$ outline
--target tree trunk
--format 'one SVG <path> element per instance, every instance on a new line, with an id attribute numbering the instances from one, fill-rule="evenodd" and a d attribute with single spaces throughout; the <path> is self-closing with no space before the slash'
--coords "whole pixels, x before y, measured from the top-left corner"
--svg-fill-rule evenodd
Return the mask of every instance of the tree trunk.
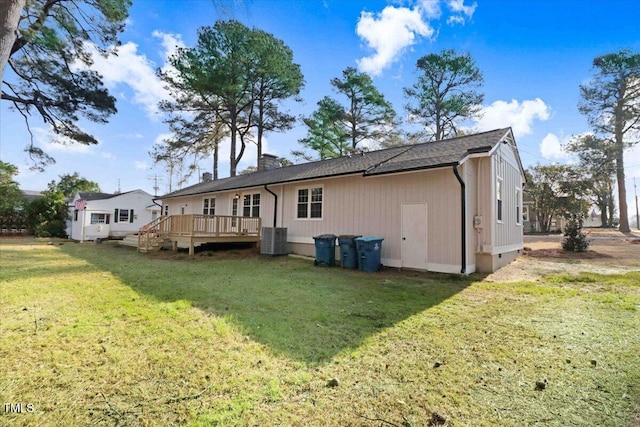
<path id="1" fill-rule="evenodd" d="M 236 153 L 237 131 L 237 116 L 235 108 L 230 108 L 231 122 L 231 126 L 230 159 L 230 177 L 236 176 Z"/>
<path id="2" fill-rule="evenodd" d="M 4 81 L 4 72 L 9 59 L 11 55 L 12 48 L 18 36 L 18 26 L 21 14 L 26 4 L 26 0 L 0 0 L 0 81 Z"/>
<path id="3" fill-rule="evenodd" d="M 213 180 L 217 180 L 218 178 L 218 172 L 219 152 L 219 144 L 217 141 L 214 146 L 213 155 Z"/>
<path id="4" fill-rule="evenodd" d="M 625 180 L 624 163 L 624 135 L 623 131 L 625 122 L 625 112 L 624 97 L 626 90 L 626 85 L 624 81 L 624 77 L 622 77 L 622 82 L 615 110 L 615 135 L 616 171 L 616 175 L 618 186 L 618 195 L 620 222 L 619 230 L 622 232 L 630 232 L 628 217 Z"/>
<path id="5" fill-rule="evenodd" d="M 609 189 L 607 202 L 608 204 L 608 226 L 613 228 L 615 211 L 614 202 L 614 194 L 612 181 L 610 180 L 608 183 L 608 191 Z"/>
<path id="6" fill-rule="evenodd" d="M 620 223 L 619 230 L 622 232 L 630 232 L 628 217 L 628 213 L 626 197 L 625 175 L 624 168 L 623 150 L 621 146 L 616 159 L 616 175 L 618 183 L 618 197 L 619 207 Z"/>

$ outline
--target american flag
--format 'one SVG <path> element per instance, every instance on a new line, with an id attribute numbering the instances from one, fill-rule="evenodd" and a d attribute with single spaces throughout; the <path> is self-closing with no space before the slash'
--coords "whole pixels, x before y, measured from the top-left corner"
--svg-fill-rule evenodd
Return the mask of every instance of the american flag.
<path id="1" fill-rule="evenodd" d="M 75 201 L 75 208 L 78 210 L 84 210 L 86 207 L 86 200 L 82 199 L 79 199 Z"/>

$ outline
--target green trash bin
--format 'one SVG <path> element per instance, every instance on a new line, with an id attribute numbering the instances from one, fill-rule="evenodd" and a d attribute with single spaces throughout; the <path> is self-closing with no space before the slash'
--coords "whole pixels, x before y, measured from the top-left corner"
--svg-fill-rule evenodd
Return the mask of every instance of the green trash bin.
<path id="1" fill-rule="evenodd" d="M 336 236 L 332 234 L 323 234 L 325 235 L 316 236 L 314 237 L 316 253 L 316 259 L 313 265 L 320 266 L 335 266 L 335 248 Z"/>
<path id="2" fill-rule="evenodd" d="M 375 272 L 379 270 L 381 266 L 381 245 L 384 238 L 378 237 L 359 237 L 355 239 L 357 248 L 359 265 L 359 270 L 367 272 Z"/>
<path id="3" fill-rule="evenodd" d="M 341 267 L 354 269 L 358 268 L 358 256 L 355 239 L 360 236 L 350 235 L 338 235 L 338 240 L 340 248 L 340 257 Z"/>

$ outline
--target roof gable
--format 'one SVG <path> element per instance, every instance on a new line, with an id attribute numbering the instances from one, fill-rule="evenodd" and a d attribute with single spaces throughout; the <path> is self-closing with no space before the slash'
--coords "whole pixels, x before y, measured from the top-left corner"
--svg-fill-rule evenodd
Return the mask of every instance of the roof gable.
<path id="1" fill-rule="evenodd" d="M 331 159 L 295 165 L 200 183 L 157 198 L 166 199 L 191 195 L 269 185 L 354 174 L 361 174 L 368 176 L 441 167 L 456 164 L 472 153 L 487 153 L 500 143 L 513 136 L 509 127 L 486 132 L 433 142 L 401 146 Z"/>

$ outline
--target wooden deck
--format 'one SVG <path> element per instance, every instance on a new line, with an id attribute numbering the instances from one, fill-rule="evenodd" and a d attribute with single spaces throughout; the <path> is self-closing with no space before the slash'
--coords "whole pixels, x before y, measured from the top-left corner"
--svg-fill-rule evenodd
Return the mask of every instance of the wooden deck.
<path id="1" fill-rule="evenodd" d="M 160 217 L 140 229 L 138 236 L 138 251 L 148 251 L 166 241 L 171 241 L 173 250 L 177 250 L 178 243 L 186 243 L 189 248 L 189 254 L 193 255 L 195 245 L 204 243 L 239 242 L 260 243 L 261 219 L 256 217 L 229 216 L 213 215 L 187 214 L 189 215 L 173 215 Z"/>

